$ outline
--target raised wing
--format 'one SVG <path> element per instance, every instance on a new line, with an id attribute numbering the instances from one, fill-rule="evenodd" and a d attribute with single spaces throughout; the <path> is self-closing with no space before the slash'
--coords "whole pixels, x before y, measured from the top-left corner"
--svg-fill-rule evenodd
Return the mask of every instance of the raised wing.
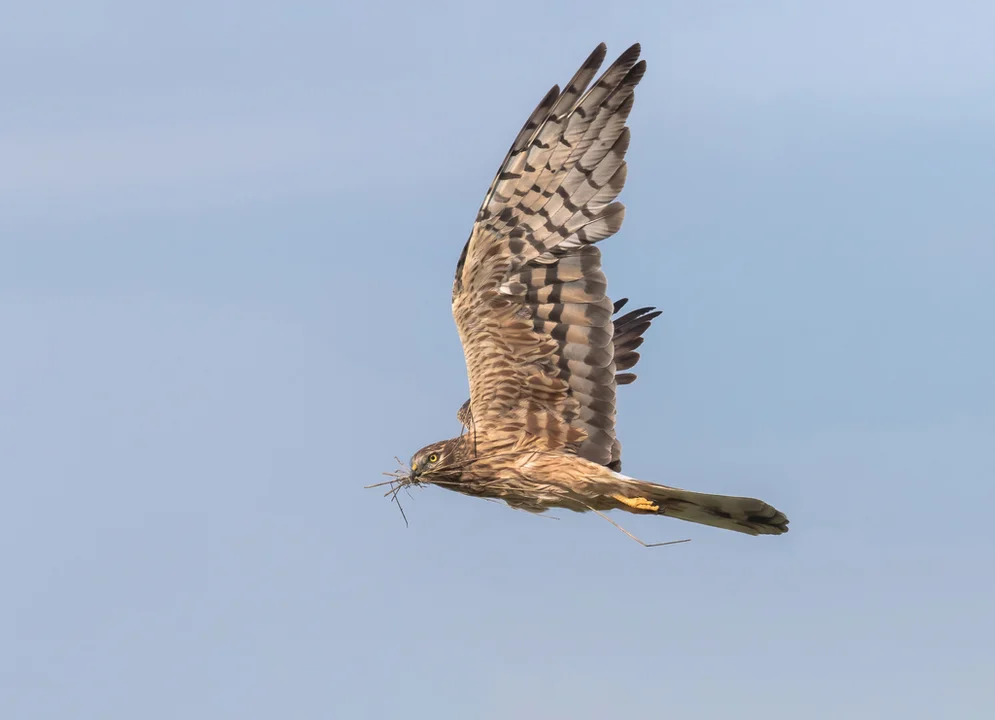
<path id="1" fill-rule="evenodd" d="M 628 302 L 627 297 L 614 302 L 613 309 L 613 335 L 612 340 L 614 359 L 616 368 L 615 385 L 631 384 L 636 378 L 635 372 L 621 372 L 631 370 L 639 360 L 640 355 L 637 351 L 644 341 L 643 335 L 653 321 L 662 312 L 652 307 L 643 307 L 618 317 L 619 312 Z M 471 402 L 468 398 L 457 411 L 457 419 L 465 428 L 470 429 L 473 421 Z M 617 472 L 621 470 L 621 445 L 616 437 L 609 467 Z"/>
<path id="2" fill-rule="evenodd" d="M 595 50 L 563 90 L 554 87 L 540 103 L 517 136 L 489 190 L 457 266 L 453 292 L 453 312 L 466 355 L 476 438 L 493 446 L 513 445 L 566 450 L 603 465 L 611 464 L 616 451 L 615 412 L 616 365 L 610 302 L 596 242 L 614 234 L 622 224 L 624 206 L 614 201 L 624 184 L 629 133 L 625 124 L 633 102 L 633 89 L 645 73 L 645 62 L 638 62 L 639 44 L 632 46 L 587 90 L 605 57 L 604 43 Z"/>

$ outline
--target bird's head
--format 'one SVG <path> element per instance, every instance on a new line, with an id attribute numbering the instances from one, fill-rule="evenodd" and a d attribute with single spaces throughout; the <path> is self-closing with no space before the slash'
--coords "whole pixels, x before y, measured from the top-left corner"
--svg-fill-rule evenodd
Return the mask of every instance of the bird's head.
<path id="1" fill-rule="evenodd" d="M 459 437 L 454 439 L 436 442 L 426 446 L 413 455 L 410 462 L 410 478 L 412 482 L 419 482 L 422 477 L 442 472 L 451 468 L 456 461 L 455 453 Z"/>
<path id="2" fill-rule="evenodd" d="M 382 473 L 392 479 L 366 486 L 369 489 L 387 485 L 391 488 L 384 493 L 397 503 L 407 525 L 407 520 L 398 500 L 398 494 L 401 490 L 411 486 L 419 486 L 423 484 L 432 484 L 453 487 L 460 479 L 460 475 L 465 466 L 466 452 L 463 446 L 463 437 L 459 437 L 448 440 L 441 441 L 427 445 L 412 456 L 407 469 L 398 458 L 394 457 L 402 467 L 396 471 Z"/>

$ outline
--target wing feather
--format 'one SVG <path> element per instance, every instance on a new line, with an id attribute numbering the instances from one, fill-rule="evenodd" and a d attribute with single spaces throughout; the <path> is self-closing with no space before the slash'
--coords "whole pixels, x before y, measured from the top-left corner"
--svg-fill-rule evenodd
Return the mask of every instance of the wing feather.
<path id="1" fill-rule="evenodd" d="M 625 155 L 631 141 L 626 121 L 633 104 L 633 90 L 645 72 L 638 44 L 629 48 L 591 85 L 606 56 L 603 43 L 593 51 L 561 93 L 555 86 L 538 105 L 514 140 L 486 195 L 457 266 L 453 290 L 453 311 L 466 357 L 472 399 L 459 411 L 461 421 L 474 422 L 478 438 L 490 443 L 561 449 L 606 465 L 618 462 L 620 450 L 615 435 L 615 391 L 620 358 L 624 369 L 632 368 L 647 320 L 643 311 L 627 314 L 628 331 L 620 335 L 623 344 L 614 343 L 613 315 L 622 305 L 610 301 L 597 243 L 618 231 L 624 219 L 624 205 L 615 201 L 626 180 Z"/>

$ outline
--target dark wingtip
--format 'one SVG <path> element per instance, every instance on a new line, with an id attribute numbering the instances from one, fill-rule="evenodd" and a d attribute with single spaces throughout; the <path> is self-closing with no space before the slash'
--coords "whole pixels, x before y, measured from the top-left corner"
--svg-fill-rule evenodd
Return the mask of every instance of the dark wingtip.
<path id="1" fill-rule="evenodd" d="M 646 71 L 647 65 L 645 60 L 639 60 L 629 71 L 623 83 L 630 85 L 637 85 L 645 75 Z"/>
<path id="2" fill-rule="evenodd" d="M 595 48 L 588 57 L 582 66 L 586 69 L 597 69 L 603 62 L 607 53 L 607 44 L 604 42 L 600 42 Z"/>
<path id="3" fill-rule="evenodd" d="M 637 322 L 647 322 L 651 321 L 663 313 L 653 307 L 643 307 L 629 312 L 625 315 L 614 319 L 615 326 L 622 326 Z"/>
<path id="4" fill-rule="evenodd" d="M 628 62 L 634 62 L 639 56 L 641 52 L 641 44 L 637 42 L 629 46 L 619 57 L 619 61 Z"/>

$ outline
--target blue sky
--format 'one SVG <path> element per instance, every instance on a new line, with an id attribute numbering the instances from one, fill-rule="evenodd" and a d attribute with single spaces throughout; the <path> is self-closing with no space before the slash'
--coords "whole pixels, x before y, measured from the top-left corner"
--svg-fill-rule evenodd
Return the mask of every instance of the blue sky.
<path id="1" fill-rule="evenodd" d="M 0 478 L 4 589 L 0 596 L 0 716 L 15 718 L 603 718 L 988 718 L 995 712 L 995 589 L 990 521 L 995 497 L 995 217 L 995 82 L 990 48 L 995 6 L 978 2 L 714 2 L 400 3 L 124 2 L 21 2 L 0 23 Z M 620 391 L 619 425 L 627 474 L 695 489 L 763 497 L 790 515 L 790 534 L 757 539 L 658 518 L 618 518 L 647 541 L 692 537 L 688 545 L 645 551 L 596 516 L 535 517 L 433 488 L 405 502 L 411 527 L 367 485 L 424 444 L 456 433 L 455 411 L 467 395 L 464 364 L 448 308 L 452 270 L 486 186 L 519 126 L 550 85 L 564 82 L 600 40 L 613 56 L 638 39 L 650 68 L 635 97 L 624 229 L 602 246 L 611 294 L 664 309 L 648 334 L 637 383 Z"/>

